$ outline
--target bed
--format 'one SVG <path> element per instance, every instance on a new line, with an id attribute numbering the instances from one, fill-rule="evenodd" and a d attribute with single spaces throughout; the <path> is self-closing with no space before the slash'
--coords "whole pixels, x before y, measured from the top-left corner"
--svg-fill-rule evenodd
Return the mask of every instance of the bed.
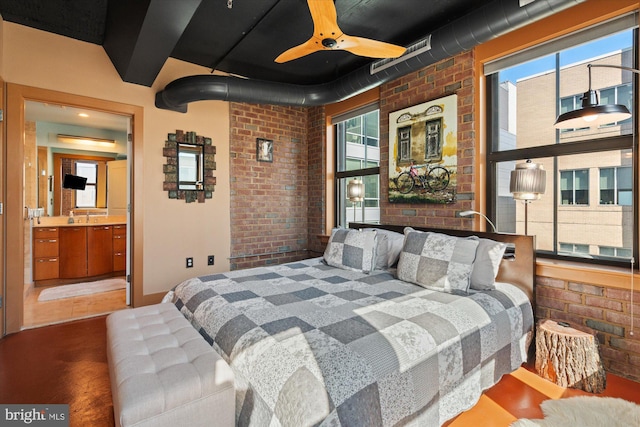
<path id="1" fill-rule="evenodd" d="M 236 424 L 240 426 L 385 426 L 408 425 L 439 426 L 475 404 L 483 391 L 525 362 L 534 324 L 532 304 L 535 260 L 531 236 L 352 224 L 353 229 L 334 231 L 323 256 L 290 263 L 210 275 L 187 280 L 173 288 L 173 303 L 212 347 L 227 361 L 236 376 Z M 493 271 L 481 271 L 488 283 L 464 289 L 481 265 L 493 267 Z"/>

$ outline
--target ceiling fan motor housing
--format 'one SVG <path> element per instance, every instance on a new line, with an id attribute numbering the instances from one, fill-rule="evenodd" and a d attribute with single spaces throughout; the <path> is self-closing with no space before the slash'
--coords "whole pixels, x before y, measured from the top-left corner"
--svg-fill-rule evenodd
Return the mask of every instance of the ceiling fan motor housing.
<path id="1" fill-rule="evenodd" d="M 338 44 L 336 40 L 332 38 L 324 38 L 322 41 L 322 45 L 326 48 L 332 49 L 338 46 L 336 45 Z"/>

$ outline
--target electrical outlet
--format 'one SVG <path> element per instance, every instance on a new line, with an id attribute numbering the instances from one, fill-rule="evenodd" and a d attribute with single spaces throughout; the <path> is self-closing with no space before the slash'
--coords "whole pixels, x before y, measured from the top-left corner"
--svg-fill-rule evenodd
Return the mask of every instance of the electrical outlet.
<path id="1" fill-rule="evenodd" d="M 215 265 L 214 264 L 214 255 L 209 255 L 207 259 L 207 262 L 209 266 Z"/>
<path id="2" fill-rule="evenodd" d="M 193 266 L 193 258 L 191 257 L 187 257 L 186 260 L 186 268 L 192 268 Z"/>

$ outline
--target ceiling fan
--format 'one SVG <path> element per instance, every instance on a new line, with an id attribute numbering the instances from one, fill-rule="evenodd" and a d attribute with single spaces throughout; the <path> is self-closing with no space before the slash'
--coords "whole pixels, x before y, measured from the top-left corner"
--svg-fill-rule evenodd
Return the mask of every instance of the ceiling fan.
<path id="1" fill-rule="evenodd" d="M 304 43 L 286 50 L 274 60 L 278 63 L 283 63 L 323 50 L 346 50 L 356 55 L 375 58 L 395 58 L 400 56 L 406 51 L 404 47 L 369 39 L 344 34 L 337 24 L 337 13 L 333 0 L 307 0 L 314 26 L 314 31 L 312 37 Z"/>

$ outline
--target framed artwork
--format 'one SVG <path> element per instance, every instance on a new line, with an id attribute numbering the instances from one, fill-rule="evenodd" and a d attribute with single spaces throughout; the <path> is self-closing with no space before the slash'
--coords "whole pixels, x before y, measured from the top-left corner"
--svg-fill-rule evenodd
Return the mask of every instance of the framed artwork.
<path id="1" fill-rule="evenodd" d="M 271 140 L 260 138 L 256 138 L 256 157 L 258 161 L 265 162 L 273 162 L 273 141 Z"/>
<path id="2" fill-rule="evenodd" d="M 389 114 L 389 201 L 393 203 L 454 203 L 456 195 L 457 159 L 457 95 L 453 94 L 448 96 L 393 112 Z"/>

